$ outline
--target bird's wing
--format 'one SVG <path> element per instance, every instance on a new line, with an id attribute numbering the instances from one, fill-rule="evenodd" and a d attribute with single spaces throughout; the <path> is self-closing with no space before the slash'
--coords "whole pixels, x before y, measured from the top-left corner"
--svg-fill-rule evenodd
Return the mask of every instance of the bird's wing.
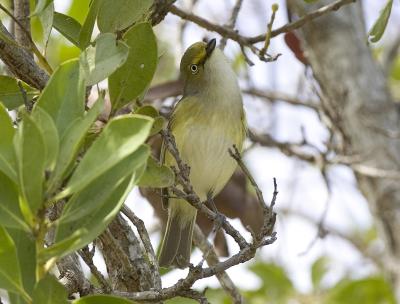
<path id="1" fill-rule="evenodd" d="M 172 129 L 175 113 L 180 109 L 182 104 L 189 98 L 185 97 L 182 97 L 177 103 L 174 108 L 170 116 L 170 118 L 167 125 L 167 129 L 170 130 Z M 161 191 L 162 204 L 165 209 L 167 209 L 168 205 L 168 189 L 166 188 L 162 188 Z M 160 154 L 160 162 L 161 164 L 165 164 L 165 160 L 166 148 L 164 141 L 162 143 Z"/>

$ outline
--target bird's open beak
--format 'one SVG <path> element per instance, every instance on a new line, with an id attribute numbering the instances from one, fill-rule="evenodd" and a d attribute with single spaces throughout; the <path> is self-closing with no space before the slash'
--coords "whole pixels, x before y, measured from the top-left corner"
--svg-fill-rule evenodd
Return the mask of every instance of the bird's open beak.
<path id="1" fill-rule="evenodd" d="M 206 57 L 209 58 L 214 50 L 216 46 L 216 39 L 214 39 L 216 38 L 212 39 L 207 43 L 206 48 Z"/>

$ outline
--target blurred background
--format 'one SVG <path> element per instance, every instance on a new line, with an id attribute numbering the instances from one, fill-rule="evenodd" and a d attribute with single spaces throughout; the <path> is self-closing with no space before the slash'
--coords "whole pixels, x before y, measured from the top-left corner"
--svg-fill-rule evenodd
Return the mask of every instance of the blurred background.
<path id="1" fill-rule="evenodd" d="M 319 98 L 316 93 L 316 83 L 309 68 L 297 59 L 285 41 L 284 34 L 272 39 L 268 53 L 272 55 L 282 54 L 275 62 L 266 63 L 261 61 L 248 51 L 249 59 L 255 64 L 251 67 L 246 61 L 237 43 L 228 40 L 225 51 L 238 75 L 242 89 L 248 93 L 243 94 L 245 109 L 250 130 L 255 134 L 267 134 L 273 140 L 265 147 L 248 139 L 244 159 L 263 192 L 266 201 L 271 200 L 273 189 L 273 177 L 277 178 L 279 194 L 276 207 L 277 221 L 275 228 L 278 238 L 275 243 L 262 249 L 252 262 L 229 269 L 228 273 L 236 285 L 242 290 L 249 303 L 325 303 L 329 293 L 332 303 L 355 303 L 360 300 L 366 303 L 395 303 L 394 292 L 383 273 L 379 262 L 383 249 L 383 241 L 378 237 L 374 219 L 364 197 L 360 192 L 352 169 L 342 164 L 330 165 L 325 168 L 286 153 L 287 145 L 294 144 L 302 154 L 319 155 L 327 150 L 329 133 L 315 109 L 301 104 L 318 103 Z M 153 82 L 154 86 L 176 80 L 178 76 L 180 58 L 187 47 L 194 42 L 208 38 L 221 38 L 218 34 L 207 31 L 195 24 L 187 22 L 169 13 L 163 22 L 155 27 L 159 45 L 160 62 Z M 253 36 L 264 32 L 271 15 L 271 4 L 279 4 L 273 29 L 286 24 L 288 20 L 286 1 L 244 0 L 235 27 L 242 35 Z M 46 51 L 50 64 L 54 67 L 64 61 L 78 56 L 80 51 L 53 29 L 47 44 L 40 20 L 32 18 L 33 39 Z M 176 5 L 186 12 L 192 12 L 216 24 L 227 25 L 235 0 L 214 1 L 210 0 L 177 0 Z M 128 204 L 144 222 L 151 235 L 153 245 L 157 248 L 160 242 L 162 225 L 148 200 L 136 188 L 129 197 Z M 380 61 L 386 48 L 399 38 L 400 18 L 400 1 L 395 1 L 386 31 L 379 43 L 370 46 L 374 57 Z M 54 0 L 55 10 L 72 16 L 82 23 L 88 10 L 90 0 Z M 209 287 L 208 293 L 212 303 L 230 303 L 214 277 L 196 283 L 195 287 Z M 364 0 L 363 5 L 366 30 L 370 29 L 386 1 Z M 398 53 L 388 76 L 392 96 L 395 101 L 400 101 L 400 53 Z M 186 270 L 174 270 L 163 275 L 163 286 L 169 286 L 185 275 Z M 246 213 L 248 225 L 257 220 L 257 210 L 250 205 Z M 234 217 L 232 224 L 250 238 L 240 219 Z M 167 108 L 178 98 L 174 96 L 156 101 Z M 234 241 L 226 237 L 228 249 L 231 254 L 238 250 Z M 201 259 L 201 252 L 196 249 L 192 257 L 194 263 Z M 104 271 L 105 265 L 97 251 L 96 262 Z M 2 20 L 7 20 L 4 14 L 0 13 Z M 250 186 L 245 189 L 252 195 Z M 178 299 L 168 303 L 179 303 Z M 108 86 L 105 81 L 100 87 Z"/>

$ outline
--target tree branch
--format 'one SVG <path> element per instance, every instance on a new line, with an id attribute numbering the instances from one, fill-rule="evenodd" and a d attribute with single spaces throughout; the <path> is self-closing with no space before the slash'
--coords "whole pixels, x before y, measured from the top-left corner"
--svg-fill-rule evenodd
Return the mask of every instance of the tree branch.
<path id="1" fill-rule="evenodd" d="M 218 264 L 219 260 L 217 255 L 212 245 L 210 244 L 198 225 L 196 225 L 194 231 L 194 240 L 193 238 L 194 243 L 203 253 L 208 264 L 208 265 L 212 266 Z M 228 274 L 224 271 L 216 274 L 216 278 L 217 277 L 223 289 L 230 295 L 232 299 L 234 304 L 238 304 L 243 303 L 243 298 L 231 279 Z"/>
<path id="2" fill-rule="evenodd" d="M 30 48 L 30 40 L 27 35 L 31 36 L 30 21 L 30 11 L 29 0 L 14 0 L 14 14 L 17 21 L 18 19 L 20 26 L 16 22 L 14 26 L 15 30 L 15 39 L 17 43 L 26 48 Z M 24 30 L 20 27 L 23 25 Z M 33 56 L 32 54 L 29 55 Z"/>
<path id="3" fill-rule="evenodd" d="M 231 16 L 229 21 L 226 27 L 230 29 L 234 29 L 239 13 L 243 2 L 243 0 L 236 0 L 236 3 L 232 10 Z M 223 52 L 227 42 L 227 37 L 223 37 L 221 40 L 219 47 Z"/>
<path id="4" fill-rule="evenodd" d="M 168 12 L 170 8 L 176 0 L 155 0 L 152 5 L 151 12 L 150 20 L 153 26 L 158 24 L 159 23 L 164 19 Z"/>
<path id="5" fill-rule="evenodd" d="M 330 12 L 335 11 L 345 5 L 356 2 L 358 0 L 338 0 L 334 2 L 308 13 L 297 20 L 272 31 L 271 34 L 271 38 L 279 35 L 285 33 L 292 31 L 301 27 L 305 24 L 315 19 L 325 15 Z M 265 41 L 266 35 L 262 34 L 257 36 L 247 38 L 248 43 L 255 43 Z"/>
<path id="6" fill-rule="evenodd" d="M 184 11 L 173 5 L 169 8 L 171 13 L 180 17 L 181 18 L 192 22 L 207 30 L 215 32 L 226 38 L 237 42 L 243 47 L 245 46 L 250 48 L 253 52 L 259 56 L 259 51 L 253 44 L 260 42 L 265 41 L 266 34 L 262 34 L 257 36 L 251 37 L 242 36 L 236 31 L 228 27 L 215 24 L 199 16 Z M 330 12 L 337 10 L 343 6 L 358 1 L 356 0 L 337 0 L 337 1 L 309 13 L 303 16 L 299 19 L 293 22 L 287 24 L 277 29 L 271 31 L 270 37 L 272 38 L 284 33 L 292 31 L 301 27 L 305 24 Z"/>
<path id="7" fill-rule="evenodd" d="M 95 266 L 93 262 L 93 258 L 95 251 L 95 244 L 93 244 L 93 249 L 89 250 L 88 246 L 86 246 L 80 250 L 78 252 L 81 257 L 86 264 L 89 268 L 91 272 L 96 279 L 100 285 L 103 292 L 106 293 L 110 293 L 112 289 L 109 283 L 104 277 L 102 273 L 97 269 L 96 264 Z"/>
<path id="8" fill-rule="evenodd" d="M 28 52 L 17 44 L 10 44 L 0 39 L 0 57 L 7 66 L 12 73 L 17 77 L 30 85 L 40 90 L 44 88 L 49 78 L 45 71 L 42 70 L 35 62 Z M 1 33 L 7 37 L 12 41 L 16 41 L 13 38 L 0 21 L 0 29 Z"/>
<path id="9" fill-rule="evenodd" d="M 22 33 L 24 33 L 27 41 L 29 41 L 29 50 L 33 52 L 36 56 L 38 60 L 40 65 L 45 69 L 47 73 L 51 75 L 53 71 L 47 60 L 41 53 L 32 39 L 30 32 L 29 32 L 25 29 L 24 25 L 20 23 L 21 22 L 1 4 L 0 5 L 0 9 L 2 9 L 5 13 L 11 17 L 13 21 L 17 24 Z"/>
<path id="10" fill-rule="evenodd" d="M 120 211 L 136 226 L 136 227 L 146 252 L 146 257 L 148 258 L 150 266 L 150 273 L 153 283 L 153 287 L 157 289 L 161 289 L 161 280 L 158 263 L 155 252 L 151 243 L 150 238 L 143 221 L 135 215 L 133 211 L 129 209 L 125 204 Z"/>

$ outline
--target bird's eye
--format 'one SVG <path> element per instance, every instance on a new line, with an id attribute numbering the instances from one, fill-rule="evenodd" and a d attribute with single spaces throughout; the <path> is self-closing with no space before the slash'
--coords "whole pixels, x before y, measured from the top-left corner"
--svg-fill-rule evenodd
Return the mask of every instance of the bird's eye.
<path id="1" fill-rule="evenodd" d="M 192 73 L 192 74 L 196 74 L 198 71 L 198 66 L 194 64 L 192 64 L 191 66 L 190 64 L 190 69 Z"/>

